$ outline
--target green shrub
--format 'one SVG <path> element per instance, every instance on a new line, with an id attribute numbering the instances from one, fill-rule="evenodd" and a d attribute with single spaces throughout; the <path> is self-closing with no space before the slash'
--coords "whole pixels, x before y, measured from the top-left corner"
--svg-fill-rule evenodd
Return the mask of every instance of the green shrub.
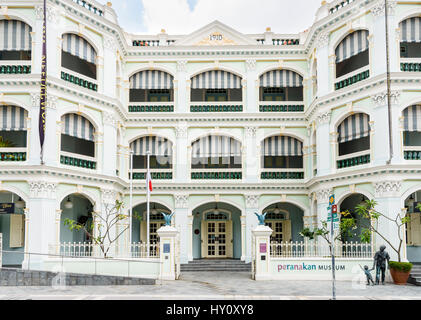
<path id="1" fill-rule="evenodd" d="M 389 264 L 390 268 L 393 269 L 400 271 L 407 272 L 409 272 L 412 268 L 413 265 L 412 264 L 408 262 L 404 262 L 390 261 Z"/>

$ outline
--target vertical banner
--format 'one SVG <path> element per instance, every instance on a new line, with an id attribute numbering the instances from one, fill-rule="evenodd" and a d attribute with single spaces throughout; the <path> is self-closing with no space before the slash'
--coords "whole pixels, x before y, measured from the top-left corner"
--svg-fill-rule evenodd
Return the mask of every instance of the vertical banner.
<path id="1" fill-rule="evenodd" d="M 44 164 L 43 158 L 44 150 L 43 150 L 45 135 L 46 120 L 46 116 L 47 88 L 46 89 L 47 83 L 46 84 L 47 76 L 47 62 L 46 41 L 47 37 L 46 36 L 46 0 L 44 0 L 43 7 L 43 22 L 42 45 L 41 70 L 41 82 L 40 101 L 39 124 L 39 134 L 41 150 L 40 154 L 41 164 Z"/>

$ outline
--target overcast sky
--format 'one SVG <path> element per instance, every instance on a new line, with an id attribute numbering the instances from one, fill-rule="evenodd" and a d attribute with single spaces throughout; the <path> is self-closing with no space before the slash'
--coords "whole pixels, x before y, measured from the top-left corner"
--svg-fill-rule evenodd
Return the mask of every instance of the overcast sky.
<path id="1" fill-rule="evenodd" d="M 242 33 L 263 33 L 267 27 L 271 27 L 274 33 L 298 33 L 310 27 L 314 21 L 316 11 L 320 6 L 321 0 L 115 0 L 111 0 L 113 8 L 117 13 L 120 26 L 129 33 L 144 34 L 158 34 L 162 28 L 169 34 L 189 34 L 217 19 Z M 97 0 L 104 5 L 108 0 Z"/>

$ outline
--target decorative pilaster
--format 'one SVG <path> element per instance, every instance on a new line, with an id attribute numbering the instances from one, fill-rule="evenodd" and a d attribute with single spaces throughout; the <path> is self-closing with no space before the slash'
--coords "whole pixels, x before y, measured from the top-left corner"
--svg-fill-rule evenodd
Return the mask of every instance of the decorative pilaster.
<path id="1" fill-rule="evenodd" d="M 246 70 L 249 71 L 254 71 L 256 68 L 256 59 L 252 58 L 248 58 L 250 59 L 246 59 Z"/>
<path id="2" fill-rule="evenodd" d="M 375 191 L 375 196 L 376 198 L 395 197 L 400 197 L 400 192 L 402 185 L 401 181 L 383 181 L 381 182 L 377 182 L 373 183 L 373 184 Z"/>
<path id="3" fill-rule="evenodd" d="M 331 112 L 330 110 L 322 113 L 320 113 L 318 114 L 316 120 L 317 122 L 317 126 L 325 124 L 329 124 L 331 119 Z"/>
<path id="4" fill-rule="evenodd" d="M 178 61 L 177 62 L 177 72 L 186 72 L 187 68 L 187 61 L 185 60 L 180 60 Z"/>
<path id="5" fill-rule="evenodd" d="M 315 45 L 316 48 L 319 48 L 327 46 L 329 42 L 329 36 L 330 38 L 329 32 L 322 32 L 318 37 L 316 40 Z"/>
<path id="6" fill-rule="evenodd" d="M 329 196 L 333 193 L 333 189 L 331 188 L 327 188 L 325 189 L 321 189 L 316 191 L 316 198 L 318 202 L 318 204 L 323 203 L 328 203 Z"/>
<path id="7" fill-rule="evenodd" d="M 45 181 L 29 181 L 30 193 L 30 198 L 47 199 L 56 199 L 57 183 L 53 182 Z"/>

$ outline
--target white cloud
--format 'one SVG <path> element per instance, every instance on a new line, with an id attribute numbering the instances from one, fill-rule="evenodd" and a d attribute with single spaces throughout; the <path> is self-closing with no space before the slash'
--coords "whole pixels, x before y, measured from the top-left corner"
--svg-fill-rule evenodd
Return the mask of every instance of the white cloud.
<path id="1" fill-rule="evenodd" d="M 267 27 L 271 27 L 273 32 L 278 33 L 297 33 L 303 31 L 311 26 L 314 21 L 316 12 L 320 5 L 320 0 L 199 0 L 193 11 L 190 10 L 187 0 L 143 0 L 144 14 L 142 23 L 146 28 L 148 34 L 158 34 L 163 27 L 169 34 L 187 34 L 191 33 L 213 21 L 218 20 L 224 23 L 242 33 L 263 33 Z"/>

